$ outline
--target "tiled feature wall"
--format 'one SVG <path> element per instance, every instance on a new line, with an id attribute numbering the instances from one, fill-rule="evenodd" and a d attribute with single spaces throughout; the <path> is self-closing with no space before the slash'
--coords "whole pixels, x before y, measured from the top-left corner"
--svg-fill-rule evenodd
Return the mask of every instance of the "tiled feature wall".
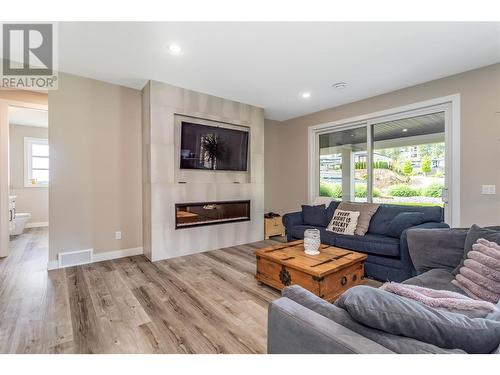
<path id="1" fill-rule="evenodd" d="M 189 90 L 158 82 L 150 81 L 143 90 L 143 202 L 144 254 L 153 261 L 263 240 L 264 190 L 264 111 L 260 108 Z M 205 171 L 180 171 L 178 163 L 179 141 L 179 123 L 175 121 L 176 115 L 188 116 L 250 127 L 250 156 L 249 171 L 243 179 L 240 173 L 216 171 L 208 179 Z M 245 200 L 251 200 L 251 221 L 216 225 L 197 228 L 175 229 L 174 203 L 182 203 L 210 201 Z M 181 178 L 187 183 L 179 183 Z"/>

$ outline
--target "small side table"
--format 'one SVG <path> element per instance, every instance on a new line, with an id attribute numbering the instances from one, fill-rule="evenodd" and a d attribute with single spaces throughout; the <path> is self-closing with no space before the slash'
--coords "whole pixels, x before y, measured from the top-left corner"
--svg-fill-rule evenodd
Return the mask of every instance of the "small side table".
<path id="1" fill-rule="evenodd" d="M 282 218 L 281 216 L 279 217 L 269 218 L 265 218 L 264 221 L 265 222 L 264 229 L 264 233 L 265 239 L 269 239 L 272 236 L 285 236 L 285 228 L 283 224 L 282 223 Z"/>

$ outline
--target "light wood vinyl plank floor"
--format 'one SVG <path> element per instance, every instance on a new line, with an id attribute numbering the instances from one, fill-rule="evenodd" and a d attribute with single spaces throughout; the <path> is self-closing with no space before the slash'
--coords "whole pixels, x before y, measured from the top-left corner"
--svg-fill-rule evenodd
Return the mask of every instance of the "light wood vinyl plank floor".
<path id="1" fill-rule="evenodd" d="M 31 229 L 11 242 L 11 255 L 0 260 L 0 353 L 266 353 L 267 305 L 280 296 L 278 292 L 259 283 L 254 279 L 255 267 L 254 251 L 258 248 L 276 243 L 270 240 L 152 263 L 142 256 L 136 256 L 47 272 L 47 228 Z"/>

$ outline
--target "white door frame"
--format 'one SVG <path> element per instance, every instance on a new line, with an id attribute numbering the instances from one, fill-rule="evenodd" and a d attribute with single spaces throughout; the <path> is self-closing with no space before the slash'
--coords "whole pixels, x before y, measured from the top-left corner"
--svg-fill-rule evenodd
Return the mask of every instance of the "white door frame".
<path id="1" fill-rule="evenodd" d="M 326 123 L 310 126 L 308 130 L 308 193 L 310 204 L 319 196 L 319 135 L 333 130 L 335 131 L 363 126 L 367 126 L 369 130 L 373 124 L 439 112 L 445 112 L 445 172 L 446 180 L 445 191 L 446 195 L 445 216 L 446 222 L 453 227 L 461 227 L 460 206 L 460 93 L 441 97 L 363 115 Z M 371 189 L 371 183 L 372 177 L 369 172 L 368 179 L 368 189 Z M 369 149 L 367 155 L 371 155 L 371 138 L 367 143 Z M 367 134 L 370 139 L 371 132 Z"/>
<path id="2" fill-rule="evenodd" d="M 1 98 L 0 101 L 0 257 L 5 257 L 9 255 L 9 241 L 10 237 L 9 224 L 9 195 L 10 189 L 9 174 L 9 107 L 12 106 L 34 109 L 39 109 L 48 110 L 48 105 L 38 104 Z"/>

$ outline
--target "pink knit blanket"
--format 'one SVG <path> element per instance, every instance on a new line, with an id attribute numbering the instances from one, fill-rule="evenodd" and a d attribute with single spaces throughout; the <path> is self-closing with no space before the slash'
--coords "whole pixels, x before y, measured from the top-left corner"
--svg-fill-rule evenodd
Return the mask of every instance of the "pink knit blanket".
<path id="1" fill-rule="evenodd" d="M 380 289 L 414 300 L 433 308 L 444 309 L 469 315 L 468 312 L 476 312 L 475 316 L 485 316 L 489 313 L 496 310 L 495 304 L 485 301 L 476 300 L 464 295 L 455 292 L 443 290 L 436 290 L 428 288 L 393 282 L 387 282 L 380 287 Z"/>

